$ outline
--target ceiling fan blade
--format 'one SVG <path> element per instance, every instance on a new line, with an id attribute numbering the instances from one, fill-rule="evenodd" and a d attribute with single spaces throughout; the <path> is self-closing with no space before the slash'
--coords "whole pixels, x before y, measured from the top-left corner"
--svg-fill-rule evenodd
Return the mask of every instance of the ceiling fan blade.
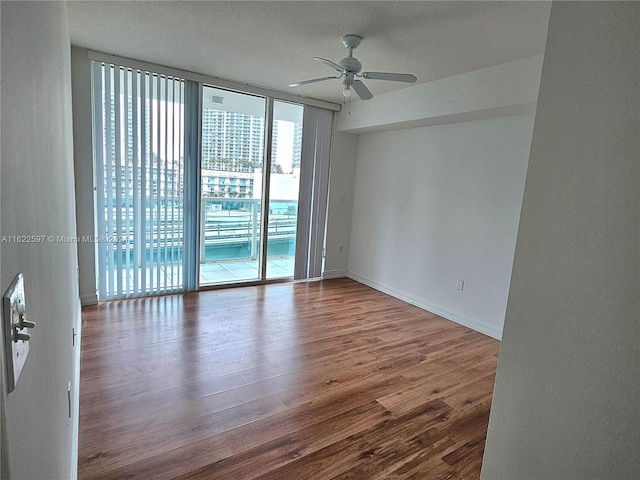
<path id="1" fill-rule="evenodd" d="M 362 100 L 367 100 L 373 98 L 373 95 L 363 82 L 359 80 L 355 80 L 352 85 L 353 89 Z"/>
<path id="2" fill-rule="evenodd" d="M 383 72 L 364 72 L 360 75 L 364 78 L 368 79 L 383 80 L 403 82 L 410 83 L 414 83 L 418 80 L 414 75 L 410 74 L 389 73 Z"/>
<path id="3" fill-rule="evenodd" d="M 340 76 L 330 76 L 326 77 L 314 79 L 289 84 L 289 87 L 295 87 L 308 84 L 327 80 L 332 79 L 337 79 L 342 77 Z"/>
<path id="4" fill-rule="evenodd" d="M 344 73 L 344 68 L 340 65 L 336 63 L 326 59 L 318 57 L 312 57 L 316 60 L 336 70 L 341 73 Z"/>

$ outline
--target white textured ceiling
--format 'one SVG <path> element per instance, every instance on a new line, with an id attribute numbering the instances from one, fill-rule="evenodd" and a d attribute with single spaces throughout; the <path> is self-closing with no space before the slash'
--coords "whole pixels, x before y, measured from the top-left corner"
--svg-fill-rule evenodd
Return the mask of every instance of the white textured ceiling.
<path id="1" fill-rule="evenodd" d="M 363 41 L 353 54 L 363 63 L 363 71 L 384 71 L 414 74 L 423 83 L 543 53 L 545 44 L 550 3 L 527 1 L 504 2 L 472 1 L 337 1 L 333 2 L 299 1 L 272 2 L 218 1 L 67 1 L 72 43 L 90 49 L 306 96 L 341 103 L 341 84 L 334 80 L 293 88 L 287 86 L 292 82 L 333 75 L 336 71 L 313 60 L 315 55 L 337 62 L 348 53 L 340 40 L 347 33 L 362 35 Z M 404 83 L 369 80 L 365 83 L 374 94 L 408 87 Z"/>

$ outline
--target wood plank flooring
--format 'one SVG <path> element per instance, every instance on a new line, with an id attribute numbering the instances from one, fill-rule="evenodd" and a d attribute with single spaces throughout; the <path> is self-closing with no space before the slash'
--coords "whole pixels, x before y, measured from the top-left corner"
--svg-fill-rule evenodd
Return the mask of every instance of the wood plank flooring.
<path id="1" fill-rule="evenodd" d="M 367 479 L 473 480 L 479 478 L 500 342 L 347 279 L 280 284 L 112 302 L 83 309 L 80 403 L 79 479 L 305 479 Z"/>

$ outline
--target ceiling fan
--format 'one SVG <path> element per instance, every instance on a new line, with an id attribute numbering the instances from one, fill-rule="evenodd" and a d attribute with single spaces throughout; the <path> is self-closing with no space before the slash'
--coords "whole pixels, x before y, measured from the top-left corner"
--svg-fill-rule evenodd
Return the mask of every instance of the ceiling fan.
<path id="1" fill-rule="evenodd" d="M 344 86 L 343 94 L 346 98 L 351 96 L 352 88 L 362 100 L 367 100 L 373 98 L 373 95 L 363 82 L 355 77 L 376 80 L 382 80 L 412 83 L 416 82 L 417 78 L 411 74 L 407 74 L 380 72 L 360 72 L 362 65 L 353 55 L 353 49 L 358 47 L 362 39 L 362 36 L 350 34 L 344 35 L 342 40 L 344 45 L 349 51 L 348 56 L 336 63 L 326 59 L 318 57 L 312 57 L 316 60 L 338 71 L 341 74 L 337 76 L 331 76 L 298 82 L 288 85 L 291 87 L 295 87 L 331 79 L 341 79 Z"/>

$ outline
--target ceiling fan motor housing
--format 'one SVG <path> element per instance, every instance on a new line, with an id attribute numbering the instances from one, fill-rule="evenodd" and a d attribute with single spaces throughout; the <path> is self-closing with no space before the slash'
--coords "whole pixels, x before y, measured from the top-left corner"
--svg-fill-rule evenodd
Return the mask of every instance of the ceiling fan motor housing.
<path id="1" fill-rule="evenodd" d="M 348 73 L 359 73 L 362 67 L 361 63 L 357 59 L 353 57 L 344 57 L 339 63 L 344 69 Z"/>

